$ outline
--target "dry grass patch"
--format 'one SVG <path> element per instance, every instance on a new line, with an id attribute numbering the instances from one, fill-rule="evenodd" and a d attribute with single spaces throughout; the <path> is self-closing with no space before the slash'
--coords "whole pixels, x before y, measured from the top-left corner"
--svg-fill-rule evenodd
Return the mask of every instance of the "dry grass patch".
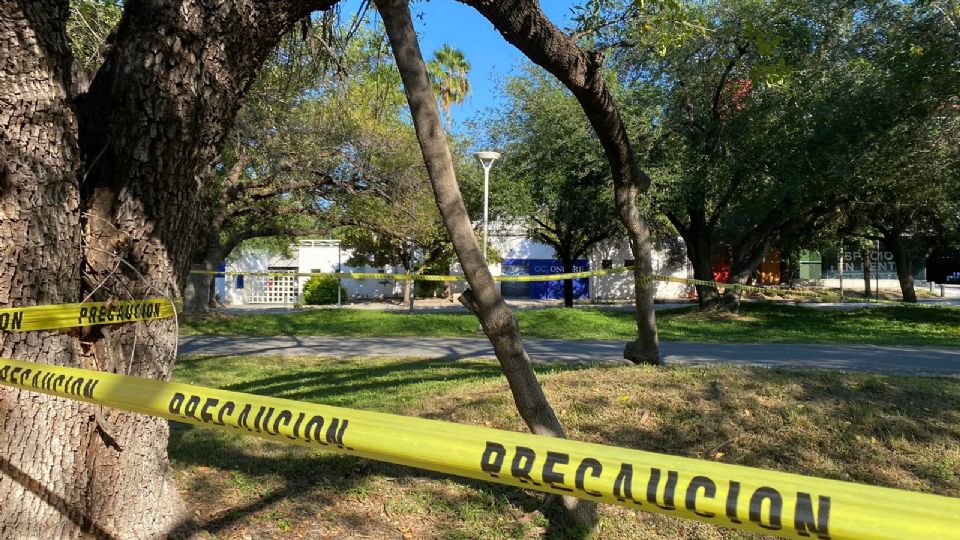
<path id="1" fill-rule="evenodd" d="M 741 368 L 616 368 L 554 369 L 540 373 L 544 387 L 570 437 L 585 441 L 960 497 L 960 380 Z M 170 447 L 181 489 L 195 513 L 195 521 L 179 532 L 217 538 L 571 538 L 542 508 L 543 494 L 473 481 L 175 424 Z M 259 359 L 210 359 L 186 363 L 190 382 L 204 382 L 204 365 L 221 381 L 232 373 L 256 373 L 226 386 L 272 387 L 259 381 L 277 381 L 276 372 L 261 372 L 275 362 L 278 370 L 351 370 L 359 381 L 369 374 L 384 377 L 391 366 L 404 384 L 383 381 L 383 400 L 376 406 L 366 388 L 335 393 L 307 384 L 298 397 L 347 405 L 354 399 L 359 407 L 526 432 L 513 406 L 506 384 L 492 363 L 360 359 L 355 361 L 312 359 Z M 747 533 L 605 505 L 594 538 L 630 539 L 635 538 L 755 538 Z"/>

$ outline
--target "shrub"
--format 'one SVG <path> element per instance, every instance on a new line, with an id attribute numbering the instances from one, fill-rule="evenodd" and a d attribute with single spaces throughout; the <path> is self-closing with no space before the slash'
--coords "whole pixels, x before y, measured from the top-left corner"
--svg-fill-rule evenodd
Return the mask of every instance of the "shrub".
<path id="1" fill-rule="evenodd" d="M 312 276 L 304 286 L 303 295 L 303 303 L 309 305 L 315 305 L 332 304 L 337 302 L 338 279 L 326 276 Z M 341 298 L 346 300 L 346 291 L 341 288 Z"/>

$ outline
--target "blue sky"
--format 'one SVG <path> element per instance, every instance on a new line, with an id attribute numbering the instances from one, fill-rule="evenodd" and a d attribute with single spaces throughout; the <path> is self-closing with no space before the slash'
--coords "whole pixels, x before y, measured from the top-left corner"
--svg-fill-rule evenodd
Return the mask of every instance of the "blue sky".
<path id="1" fill-rule="evenodd" d="M 412 3 L 415 27 L 421 39 L 421 47 L 426 60 L 432 58 L 432 53 L 442 45 L 447 43 L 461 50 L 471 64 L 469 78 L 472 90 L 465 102 L 452 110 L 454 133 L 463 133 L 465 121 L 498 104 L 497 82 L 515 69 L 524 61 L 523 55 L 503 39 L 490 23 L 473 9 L 454 0 L 428 0 Z M 575 0 L 540 0 L 541 8 L 554 24 L 562 28 L 568 24 L 571 6 L 581 3 Z M 345 2 L 342 9 L 345 16 L 356 9 L 356 0 Z"/>
<path id="2" fill-rule="evenodd" d="M 497 104 L 497 81 L 517 68 L 524 60 L 523 55 L 504 39 L 487 20 L 470 7 L 452 0 L 434 0 L 412 4 L 412 8 L 424 55 L 429 58 L 435 50 L 446 42 L 462 50 L 471 65 L 470 81 L 472 90 L 466 101 L 452 110 L 454 132 L 462 131 L 464 121 Z M 562 28 L 566 26 L 571 7 L 576 2 L 569 0 L 546 0 L 541 2 L 541 7 L 554 24 Z"/>

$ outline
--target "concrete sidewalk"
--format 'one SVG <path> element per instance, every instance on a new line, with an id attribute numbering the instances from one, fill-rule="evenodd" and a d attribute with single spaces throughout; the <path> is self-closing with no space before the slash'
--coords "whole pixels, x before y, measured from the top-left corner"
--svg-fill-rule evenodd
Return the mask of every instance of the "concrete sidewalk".
<path id="1" fill-rule="evenodd" d="M 733 344 L 665 342 L 660 345 L 666 365 L 720 364 L 794 368 L 831 369 L 877 373 L 960 377 L 960 348 L 938 347 L 895 347 L 864 345 L 766 344 Z M 485 338 L 380 338 L 358 337 L 249 337 L 191 336 L 180 339 L 180 355 L 244 355 L 339 356 L 392 356 L 446 359 L 484 358 L 493 357 L 492 347 Z M 622 355 L 624 342 L 525 339 L 526 349 L 536 363 L 592 363 L 627 364 Z"/>

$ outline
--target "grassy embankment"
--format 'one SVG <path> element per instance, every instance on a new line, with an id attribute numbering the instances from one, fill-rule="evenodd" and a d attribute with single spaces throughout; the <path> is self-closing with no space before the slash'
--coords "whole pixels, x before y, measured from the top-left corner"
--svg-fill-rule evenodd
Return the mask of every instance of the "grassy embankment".
<path id="1" fill-rule="evenodd" d="M 960 380 L 738 368 L 567 368 L 540 369 L 544 388 L 571 438 L 691 457 L 960 497 Z M 178 483 L 195 515 L 196 530 L 221 538 L 509 538 L 564 537 L 539 510 L 543 495 L 265 441 L 239 435 L 174 424 L 170 448 Z M 385 359 L 258 358 L 186 358 L 178 361 L 176 380 L 260 394 L 524 431 L 498 367 L 494 362 Z M 606 505 L 595 538 L 744 538 L 750 535 L 702 524 Z"/>
<path id="2" fill-rule="evenodd" d="M 820 310 L 787 305 L 750 303 L 744 305 L 741 315 L 699 313 L 693 308 L 665 310 L 656 313 L 661 340 L 708 342 L 854 343 L 888 345 L 960 346 L 960 308 L 895 306 L 849 310 Z M 181 320 L 181 331 L 185 334 L 268 336 L 291 335 L 477 337 L 477 321 L 472 315 L 465 313 L 414 313 L 351 309 L 310 309 L 283 313 L 234 315 L 214 314 L 201 318 L 185 318 Z M 608 309 L 582 308 L 570 309 L 554 308 L 515 311 L 524 336 L 541 338 L 615 340 L 632 339 L 637 333 L 632 313 Z"/>

